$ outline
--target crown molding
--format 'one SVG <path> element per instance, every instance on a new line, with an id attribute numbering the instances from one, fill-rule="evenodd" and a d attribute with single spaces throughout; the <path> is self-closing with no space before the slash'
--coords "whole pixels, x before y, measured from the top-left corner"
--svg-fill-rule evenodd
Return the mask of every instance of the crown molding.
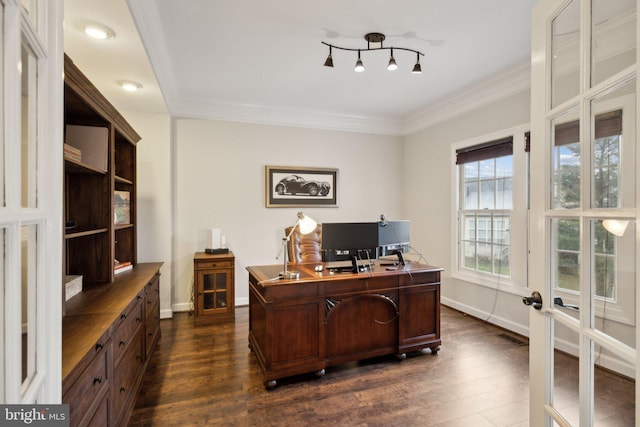
<path id="1" fill-rule="evenodd" d="M 269 125 L 299 127 L 352 132 L 388 135 L 401 135 L 403 122 L 399 119 L 324 111 L 297 109 L 250 104 L 213 102 L 196 99 L 191 100 L 179 99 L 169 100 L 172 115 L 183 118 L 200 118 Z"/>
<path id="2" fill-rule="evenodd" d="M 170 57 L 166 49 L 167 44 L 160 24 L 161 20 L 155 2 L 143 0 L 127 0 L 130 13 L 136 27 L 150 63 L 165 101 L 166 106 L 170 113 L 170 106 L 166 99 L 175 97 L 177 90 L 175 84 L 175 79 L 169 59 Z M 154 58 L 153 62 L 149 59 Z"/>
<path id="3" fill-rule="evenodd" d="M 468 86 L 460 91 L 446 97 L 424 109 L 407 117 L 404 122 L 403 135 L 410 134 L 450 119 L 521 92 L 530 88 L 531 72 L 530 61 L 526 59 L 475 84 Z"/>

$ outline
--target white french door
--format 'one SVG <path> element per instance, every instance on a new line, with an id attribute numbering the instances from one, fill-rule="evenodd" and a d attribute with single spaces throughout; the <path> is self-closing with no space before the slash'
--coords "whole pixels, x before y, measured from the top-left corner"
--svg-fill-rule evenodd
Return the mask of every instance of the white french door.
<path id="1" fill-rule="evenodd" d="M 0 127 L 3 139 L 0 148 L 0 251 L 0 267 L 1 277 L 0 304 L 2 311 L 0 326 L 0 402 L 14 404 L 61 403 L 62 217 L 62 155 L 63 91 L 62 0 L 0 0 L 1 67 L 0 73 L 2 77 Z"/>
<path id="2" fill-rule="evenodd" d="M 542 183 L 531 187 L 530 260 L 529 287 L 541 294 L 542 306 L 530 312 L 530 426 L 640 425 L 640 413 L 633 409 L 611 413 L 596 403 L 607 399 L 601 395 L 612 391 L 599 387 L 600 365 L 638 379 L 637 349 L 640 337 L 637 331 L 639 293 L 640 228 L 637 223 L 640 198 L 640 150 L 635 147 L 638 122 L 638 0 L 540 0 L 532 12 L 531 182 Z M 560 370 L 569 369 L 561 363 L 563 352 L 578 356 L 578 369 L 573 380 L 558 381 Z M 640 401 L 640 388 L 635 384 L 635 397 L 634 408 Z"/>

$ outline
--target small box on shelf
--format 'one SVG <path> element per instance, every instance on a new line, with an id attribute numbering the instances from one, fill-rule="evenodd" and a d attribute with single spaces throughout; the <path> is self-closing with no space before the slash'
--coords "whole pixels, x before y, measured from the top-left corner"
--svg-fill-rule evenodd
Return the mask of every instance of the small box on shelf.
<path id="1" fill-rule="evenodd" d="M 83 277 L 82 275 L 66 275 L 65 278 L 65 301 L 67 301 L 82 291 Z"/>

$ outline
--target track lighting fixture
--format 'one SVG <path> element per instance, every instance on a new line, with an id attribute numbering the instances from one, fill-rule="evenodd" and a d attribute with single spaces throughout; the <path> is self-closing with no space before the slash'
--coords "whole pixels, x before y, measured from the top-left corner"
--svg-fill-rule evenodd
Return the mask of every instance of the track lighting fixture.
<path id="1" fill-rule="evenodd" d="M 332 48 L 348 51 L 357 51 L 358 55 L 354 71 L 359 72 L 363 72 L 365 68 L 361 59 L 361 51 L 390 50 L 390 58 L 388 64 L 387 69 L 391 71 L 396 70 L 398 66 L 394 57 L 393 49 L 407 51 L 416 53 L 417 59 L 411 73 L 417 74 L 421 73 L 420 57 L 425 55 L 419 51 L 413 49 L 398 47 L 384 47 L 383 42 L 385 39 L 385 35 L 380 33 L 369 33 L 364 36 L 364 38 L 367 42 L 367 49 L 347 48 L 338 46 L 327 43 L 323 41 L 321 43 L 329 47 L 329 55 L 325 61 L 324 66 L 333 68 Z M 379 47 L 371 47 L 370 43 L 379 43 Z"/>

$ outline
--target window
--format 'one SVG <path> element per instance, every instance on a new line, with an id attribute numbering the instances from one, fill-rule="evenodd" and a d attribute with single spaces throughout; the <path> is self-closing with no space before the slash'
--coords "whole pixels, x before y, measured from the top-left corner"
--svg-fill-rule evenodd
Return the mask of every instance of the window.
<path id="1" fill-rule="evenodd" d="M 525 129 L 520 127 L 494 135 L 454 144 L 452 153 L 455 158 L 454 178 L 457 183 L 457 196 L 455 202 L 458 219 L 455 235 L 457 246 L 452 264 L 456 266 L 453 275 L 467 281 L 494 286 L 497 282 L 526 285 L 526 245 L 527 227 L 526 216 L 527 194 L 527 172 L 525 150 Z"/>
<path id="2" fill-rule="evenodd" d="M 461 245 L 462 250 L 461 267 L 494 275 L 510 277 L 509 260 L 509 232 L 512 206 L 513 144 L 512 138 L 459 150 L 456 162 L 460 166 L 461 180 L 464 186 L 464 194 L 461 201 L 462 234 Z"/>

